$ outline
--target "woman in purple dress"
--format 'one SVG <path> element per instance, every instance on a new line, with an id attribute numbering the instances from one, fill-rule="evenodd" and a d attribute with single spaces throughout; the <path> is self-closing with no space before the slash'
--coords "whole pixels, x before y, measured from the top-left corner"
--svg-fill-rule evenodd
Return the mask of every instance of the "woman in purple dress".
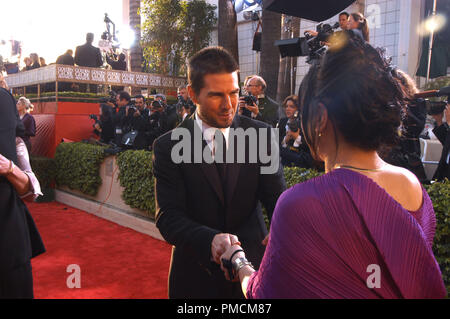
<path id="1" fill-rule="evenodd" d="M 405 169 L 387 164 L 376 154 L 379 146 L 395 142 L 405 106 L 402 91 L 393 76 L 395 69 L 391 68 L 374 48 L 349 32 L 344 45 L 331 48 L 320 62 L 320 67 L 311 69 L 311 74 L 319 73 L 317 79 L 308 75 L 299 95 L 303 102 L 302 123 L 305 138 L 314 156 L 325 163 L 326 174 L 290 188 L 279 197 L 272 219 L 269 242 L 259 270 L 255 271 L 245 256 L 245 248 L 236 243 L 227 250 L 221 258 L 232 261 L 235 276 L 241 281 L 243 291 L 247 298 L 443 298 L 446 294 L 441 272 L 432 251 L 436 220 L 431 200 L 413 173 Z"/>

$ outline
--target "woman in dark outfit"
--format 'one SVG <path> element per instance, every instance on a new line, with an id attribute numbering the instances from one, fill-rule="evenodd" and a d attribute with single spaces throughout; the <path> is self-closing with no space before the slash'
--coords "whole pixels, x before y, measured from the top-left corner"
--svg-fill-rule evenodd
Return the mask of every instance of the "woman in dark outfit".
<path id="1" fill-rule="evenodd" d="M 28 176 L 14 164 L 17 163 L 16 142 L 16 132 L 23 132 L 24 128 L 18 116 L 14 98 L 4 89 L 0 87 L 0 107 L 2 116 L 0 118 L 0 233 L 0 299 L 7 298 L 33 298 L 33 284 L 31 264 L 30 259 L 44 252 L 45 248 L 34 222 L 26 206 L 19 196 L 27 193 L 31 186 Z"/>

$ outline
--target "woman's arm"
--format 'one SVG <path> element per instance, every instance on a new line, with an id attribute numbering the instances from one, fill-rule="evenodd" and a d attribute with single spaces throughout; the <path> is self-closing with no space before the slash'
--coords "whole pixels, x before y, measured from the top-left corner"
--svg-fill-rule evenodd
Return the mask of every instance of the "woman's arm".
<path id="1" fill-rule="evenodd" d="M 16 190 L 21 196 L 26 194 L 30 189 L 31 184 L 28 175 L 26 174 L 10 160 L 6 158 L 0 154 L 0 176 L 6 177 Z"/>
<path id="2" fill-rule="evenodd" d="M 247 289 L 249 280 L 251 276 L 256 270 L 250 265 L 244 265 L 238 269 L 237 274 L 234 270 L 234 274 L 236 278 L 238 277 L 240 281 L 242 290 L 245 297 L 247 298 Z M 236 260 L 239 258 L 242 262 L 242 260 L 246 260 L 244 251 L 242 249 L 239 245 L 232 245 L 220 258 L 228 260 L 232 257 L 231 262 L 233 265 L 233 267 L 236 267 Z M 228 271 L 222 264 L 221 267 L 225 274 L 228 280 Z"/>
<path id="3" fill-rule="evenodd" d="M 21 196 L 22 199 L 28 201 L 33 201 L 40 195 L 42 195 L 40 184 L 33 171 L 32 170 L 30 162 L 27 148 L 25 144 L 21 138 L 17 137 L 16 140 L 17 164 L 20 169 L 29 177 L 30 182 L 30 186 L 29 191 L 25 194 Z"/>

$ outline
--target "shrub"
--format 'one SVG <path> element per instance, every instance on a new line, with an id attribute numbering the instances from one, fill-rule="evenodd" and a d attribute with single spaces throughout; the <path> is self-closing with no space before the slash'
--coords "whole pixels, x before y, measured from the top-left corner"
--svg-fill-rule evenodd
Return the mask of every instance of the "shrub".
<path id="1" fill-rule="evenodd" d="M 41 188 L 47 188 L 51 187 L 55 179 L 56 171 L 55 160 L 51 158 L 41 157 L 35 157 L 30 157 L 30 162 L 32 169 L 38 180 L 40 184 Z"/>
<path id="2" fill-rule="evenodd" d="M 147 151 L 134 151 L 130 150 L 120 153 L 117 158 L 117 162 L 119 167 L 119 177 L 120 184 L 124 189 L 122 197 L 126 204 L 132 207 L 147 211 L 150 217 L 154 218 L 155 207 L 154 184 L 154 178 L 152 172 L 152 153 Z"/>
<path id="3" fill-rule="evenodd" d="M 444 182 L 436 182 L 430 185 L 424 185 L 433 203 L 433 205 L 436 215 L 436 233 L 433 246 L 433 251 L 440 266 L 445 284 L 449 295 L 450 295 L 450 182 L 447 178 Z"/>
<path id="4" fill-rule="evenodd" d="M 30 159 L 30 163 L 33 171 L 40 184 L 41 190 L 43 194 L 36 199 L 36 202 L 49 202 L 54 201 L 55 197 L 55 193 L 53 188 L 51 188 L 54 184 L 56 172 L 56 168 L 54 159 L 50 158 L 42 157 L 36 157 L 32 156 Z"/>
<path id="5" fill-rule="evenodd" d="M 99 168 L 105 157 L 104 151 L 105 147 L 78 142 L 76 143 L 60 143 L 57 148 L 55 153 L 56 175 L 55 179 L 58 186 L 67 186 L 71 189 L 78 190 L 85 194 L 95 196 L 102 181 L 99 174 Z"/>

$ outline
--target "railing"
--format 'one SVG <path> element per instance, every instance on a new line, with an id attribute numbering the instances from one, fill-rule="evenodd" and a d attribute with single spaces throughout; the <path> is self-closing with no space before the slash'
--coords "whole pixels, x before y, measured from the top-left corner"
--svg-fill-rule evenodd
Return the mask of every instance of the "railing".
<path id="1" fill-rule="evenodd" d="M 50 82 L 55 82 L 57 92 L 58 82 L 68 82 L 104 85 L 123 86 L 160 89 L 174 89 L 187 83 L 186 78 L 179 77 L 165 76 L 156 74 L 133 72 L 94 68 L 55 64 L 31 70 L 8 75 L 5 79 L 10 88 L 15 88 L 24 87 L 32 85 L 38 85 Z"/>

